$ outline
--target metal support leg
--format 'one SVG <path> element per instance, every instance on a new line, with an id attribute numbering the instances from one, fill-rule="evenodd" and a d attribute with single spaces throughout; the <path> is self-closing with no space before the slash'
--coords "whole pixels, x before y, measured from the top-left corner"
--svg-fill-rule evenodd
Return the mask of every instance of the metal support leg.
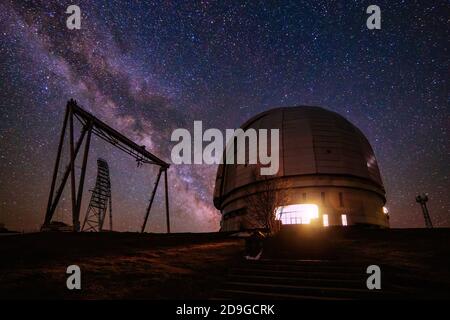
<path id="1" fill-rule="evenodd" d="M 427 228 L 433 228 L 433 227 L 429 213 L 427 207 L 425 203 L 422 204 L 422 209 L 424 214 L 425 222 Z"/>
<path id="2" fill-rule="evenodd" d="M 77 232 L 80 229 L 77 225 L 77 220 L 75 219 L 76 203 L 76 194 L 75 165 L 75 161 L 74 138 L 74 130 L 73 117 L 74 117 L 72 108 L 70 108 L 69 123 L 69 127 L 70 149 L 70 161 L 71 187 L 72 209 L 72 213 L 73 231 Z"/>
<path id="3" fill-rule="evenodd" d="M 44 224 L 46 224 L 50 223 L 52 216 L 51 210 L 56 182 L 61 156 L 67 124 L 69 113 L 69 108 L 67 105 L 66 109 L 62 128 L 58 147 L 56 160 L 54 168 L 52 180 L 51 185 L 45 217 Z"/>
<path id="4" fill-rule="evenodd" d="M 142 234 L 145 230 L 146 225 L 151 208 L 156 192 L 159 182 L 162 172 L 162 168 L 160 168 L 152 193 L 151 198 L 149 202 L 149 204 L 147 208 L 145 217 L 143 225 L 141 231 Z"/>
<path id="5" fill-rule="evenodd" d="M 71 171 L 71 165 L 70 163 L 63 175 L 63 177 L 60 185 L 57 191 L 50 209 L 48 220 L 48 222 L 50 222 L 55 211 L 60 198 L 63 192 L 66 183 L 68 178 Z M 75 148 L 75 158 L 76 158 L 85 136 L 87 130 L 86 127 L 84 127 L 80 137 Z"/>
<path id="6" fill-rule="evenodd" d="M 83 193 L 84 183 L 86 171 L 88 157 L 89 151 L 92 132 L 92 123 L 88 123 L 88 131 L 85 146 L 81 171 L 79 183 L 78 190 L 76 205 L 75 211 L 73 214 L 73 218 L 74 222 L 76 221 L 77 230 L 75 231 L 77 231 L 81 230 L 79 228 L 80 224 L 79 220 L 81 205 Z"/>
<path id="7" fill-rule="evenodd" d="M 165 177 L 165 197 L 166 215 L 167 233 L 170 233 L 170 223 L 169 210 L 169 206 L 168 187 L 168 180 L 167 169 L 166 167 L 164 171 Z"/>
<path id="8" fill-rule="evenodd" d="M 83 224 L 81 230 L 83 231 L 85 230 L 85 226 L 88 218 L 88 214 L 86 214 L 84 220 L 83 219 Z M 90 209 L 91 208 L 88 208 L 88 213 Z"/>

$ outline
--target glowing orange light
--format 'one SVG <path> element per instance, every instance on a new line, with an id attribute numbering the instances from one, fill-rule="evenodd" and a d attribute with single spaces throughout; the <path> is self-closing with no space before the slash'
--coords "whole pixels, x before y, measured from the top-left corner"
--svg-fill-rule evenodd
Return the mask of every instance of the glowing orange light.
<path id="1" fill-rule="evenodd" d="M 278 207 L 276 211 L 276 219 L 281 220 L 283 224 L 310 224 L 311 219 L 315 219 L 319 217 L 318 210 L 318 206 L 313 204 L 293 204 L 295 205 L 290 205 Z"/>

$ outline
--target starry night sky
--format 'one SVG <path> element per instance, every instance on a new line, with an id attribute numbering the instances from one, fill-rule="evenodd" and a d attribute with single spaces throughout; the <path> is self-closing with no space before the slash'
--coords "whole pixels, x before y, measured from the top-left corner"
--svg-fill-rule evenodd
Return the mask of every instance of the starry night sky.
<path id="1" fill-rule="evenodd" d="M 73 97 L 85 108 L 168 162 L 171 148 L 170 133 L 177 127 L 192 128 L 194 120 L 203 120 L 204 127 L 235 128 L 255 114 L 276 106 L 317 105 L 339 112 L 363 130 L 374 148 L 385 184 L 392 227 L 423 227 L 424 221 L 414 196 L 419 192 L 429 192 L 431 219 L 436 226 L 450 226 L 449 140 L 450 116 L 448 81 L 449 63 L 448 1 L 289 1 L 285 2 L 259 1 L 62 1 L 6 1 L 0 3 L 0 220 L 11 229 L 31 231 L 39 228 L 43 221 L 58 139 L 67 100 Z M 134 160 L 95 138 L 92 143 L 85 191 L 92 188 L 95 182 L 96 158 L 100 156 L 109 161 L 112 181 L 114 223 L 117 229 L 135 231 L 140 227 L 157 169 L 147 166 L 137 168 Z M 201 165 L 189 166 L 171 166 L 169 179 L 173 231 L 218 231 L 220 216 L 212 202 L 216 166 Z M 160 191 L 146 231 L 164 231 L 163 197 Z M 367 30 L 365 9 L 372 4 L 380 5 L 382 13 L 382 30 Z M 79 4 L 82 14 L 81 30 L 67 30 L 65 9 L 71 4 Z M 70 202 L 67 187 L 61 204 L 54 219 L 70 222 Z M 90 194 L 86 191 L 82 211 L 83 217 Z"/>

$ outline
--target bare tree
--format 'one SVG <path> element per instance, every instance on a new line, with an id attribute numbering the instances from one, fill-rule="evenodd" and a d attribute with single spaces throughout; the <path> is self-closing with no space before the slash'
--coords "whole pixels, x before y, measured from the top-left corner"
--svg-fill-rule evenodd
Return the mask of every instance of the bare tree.
<path id="1" fill-rule="evenodd" d="M 260 168 L 257 164 L 252 172 L 254 179 L 256 182 L 256 190 L 247 194 L 248 203 L 247 207 L 249 215 L 248 214 L 248 219 L 253 221 L 253 225 L 262 225 L 265 229 L 271 233 L 276 232 L 277 226 L 279 225 L 276 221 L 276 209 L 280 206 L 286 205 L 289 200 L 288 192 L 289 184 L 286 180 L 277 178 L 272 176 L 262 175 L 260 173 Z"/>

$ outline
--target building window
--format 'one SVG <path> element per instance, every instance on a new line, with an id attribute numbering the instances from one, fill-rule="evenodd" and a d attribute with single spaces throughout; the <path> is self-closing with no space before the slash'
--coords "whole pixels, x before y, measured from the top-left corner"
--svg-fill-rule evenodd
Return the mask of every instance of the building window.
<path id="1" fill-rule="evenodd" d="M 303 201 L 307 202 L 306 201 L 306 193 L 303 193 Z"/>
<path id="2" fill-rule="evenodd" d="M 327 214 L 323 214 L 323 226 L 327 227 L 328 226 L 329 226 L 328 216 Z"/>
<path id="3" fill-rule="evenodd" d="M 339 199 L 340 207 L 344 207 L 343 194 L 342 192 L 339 192 Z"/>
<path id="4" fill-rule="evenodd" d="M 311 204 L 296 204 L 294 205 L 290 205 L 278 207 L 276 211 L 276 219 L 281 220 L 282 224 L 310 224 L 311 220 L 318 218 L 318 209 L 317 205 Z"/>
<path id="5" fill-rule="evenodd" d="M 342 216 L 341 214 L 342 224 L 343 226 L 347 226 L 347 217 L 344 213 Z"/>
<path id="6" fill-rule="evenodd" d="M 323 205 L 325 202 L 325 192 L 321 192 L 321 199 Z"/>

